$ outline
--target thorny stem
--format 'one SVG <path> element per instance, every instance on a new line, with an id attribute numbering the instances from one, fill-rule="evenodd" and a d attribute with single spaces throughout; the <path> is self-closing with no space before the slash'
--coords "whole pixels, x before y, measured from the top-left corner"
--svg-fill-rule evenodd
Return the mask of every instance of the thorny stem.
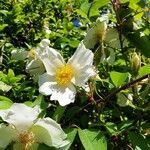
<path id="1" fill-rule="evenodd" d="M 148 78 L 149 79 L 150 78 L 150 74 L 146 74 L 148 75 L 145 75 L 128 83 L 124 85 L 118 89 L 117 89 L 111 93 L 107 96 L 106 96 L 104 100 L 106 101 L 110 99 L 112 98 L 110 97 L 112 97 L 121 91 L 129 88 L 133 86 L 137 83 L 144 79 Z M 97 103 L 101 100 L 99 100 L 95 102 L 97 102 Z"/>
<path id="2" fill-rule="evenodd" d="M 97 104 L 101 102 L 107 103 L 108 101 L 109 100 L 113 97 L 118 93 L 121 91 L 132 87 L 136 84 L 144 79 L 148 78 L 149 80 L 150 78 L 150 74 L 146 74 L 148 75 L 145 75 L 128 83 L 122 86 L 118 89 L 114 90 L 113 92 L 109 94 L 104 98 L 99 99 L 94 102 Z M 80 110 L 82 110 L 86 108 L 88 106 L 94 103 L 88 103 L 88 104 L 81 108 Z"/>
<path id="3" fill-rule="evenodd" d="M 116 15 L 117 23 L 116 25 L 118 33 L 120 45 L 121 51 L 123 54 L 125 52 L 123 44 L 123 38 L 122 33 L 123 23 L 124 21 L 121 17 L 120 19 L 119 12 L 119 11 L 121 7 L 121 2 L 118 0 L 111 0 L 111 3 L 113 7 L 113 9 Z M 125 59 L 126 64 L 127 64 L 126 57 L 124 54 L 123 56 Z"/>

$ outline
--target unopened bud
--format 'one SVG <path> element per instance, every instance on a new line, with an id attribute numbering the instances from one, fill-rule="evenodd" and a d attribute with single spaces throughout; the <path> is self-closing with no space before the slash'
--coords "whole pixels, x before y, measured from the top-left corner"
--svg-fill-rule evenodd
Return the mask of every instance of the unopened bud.
<path id="1" fill-rule="evenodd" d="M 42 47 L 46 47 L 49 46 L 50 42 L 48 39 L 43 39 L 40 43 L 41 48 Z"/>
<path id="2" fill-rule="evenodd" d="M 120 93 L 116 96 L 118 96 L 117 103 L 119 106 L 123 107 L 128 106 L 129 102 L 129 100 L 124 94 Z"/>
<path id="3" fill-rule="evenodd" d="M 37 57 L 37 53 L 35 49 L 33 47 L 28 53 L 28 57 L 35 59 Z"/>
<path id="4" fill-rule="evenodd" d="M 139 70 L 141 66 L 141 60 L 139 56 L 139 54 L 138 56 L 136 52 L 134 53 L 133 54 L 131 60 L 131 67 L 134 75 L 137 76 Z"/>

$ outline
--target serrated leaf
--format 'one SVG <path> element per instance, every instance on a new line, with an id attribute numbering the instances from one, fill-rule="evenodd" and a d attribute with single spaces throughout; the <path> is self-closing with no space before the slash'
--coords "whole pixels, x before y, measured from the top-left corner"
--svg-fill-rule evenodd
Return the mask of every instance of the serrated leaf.
<path id="1" fill-rule="evenodd" d="M 107 143 L 105 137 L 99 130 L 96 130 L 92 129 L 94 130 L 84 129 L 85 130 L 78 129 L 78 131 L 79 137 L 85 149 L 86 150 L 101 150 L 99 149 L 103 150 L 107 150 Z"/>

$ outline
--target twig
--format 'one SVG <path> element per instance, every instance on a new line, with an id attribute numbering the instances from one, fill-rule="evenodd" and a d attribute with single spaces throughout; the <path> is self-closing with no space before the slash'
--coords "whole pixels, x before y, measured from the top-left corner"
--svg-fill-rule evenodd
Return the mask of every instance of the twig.
<path id="1" fill-rule="evenodd" d="M 102 98 L 95 101 L 93 102 L 95 103 L 92 103 L 90 102 L 80 109 L 81 110 L 85 109 L 86 107 L 92 104 L 97 104 L 101 102 L 105 102 L 105 103 L 113 97 L 118 93 L 123 90 L 127 89 L 133 86 L 137 83 L 143 80 L 144 79 L 149 78 L 150 80 L 150 74 L 146 74 L 148 75 L 145 75 L 141 77 L 126 84 L 122 86 L 118 89 L 117 89 L 111 93 L 106 96 L 106 97 L 102 99 Z"/>
<path id="2" fill-rule="evenodd" d="M 121 91 L 129 88 L 133 86 L 137 83 L 144 79 L 149 78 L 150 78 L 150 74 L 146 74 L 148 75 L 145 75 L 139 78 L 128 83 L 124 85 L 118 89 L 117 89 L 104 98 L 104 101 L 106 101 L 110 99 L 115 95 Z M 101 101 L 102 100 L 98 100 L 96 101 L 97 103 Z"/>

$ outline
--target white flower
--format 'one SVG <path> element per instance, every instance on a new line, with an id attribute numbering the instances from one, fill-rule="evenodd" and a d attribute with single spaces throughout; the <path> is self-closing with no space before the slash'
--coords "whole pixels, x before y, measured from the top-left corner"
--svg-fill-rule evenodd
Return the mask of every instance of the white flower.
<path id="1" fill-rule="evenodd" d="M 94 22 L 92 28 L 88 29 L 87 34 L 84 39 L 83 42 L 85 45 L 85 47 L 91 49 L 91 48 L 93 49 L 97 43 L 101 44 L 105 36 L 107 28 L 107 21 L 105 20 L 100 19 L 102 18 L 98 18 L 95 23 Z"/>
<path id="2" fill-rule="evenodd" d="M 43 39 L 40 43 L 38 47 L 37 48 L 33 48 L 29 51 L 27 51 L 23 49 L 16 49 L 11 52 L 13 60 L 14 59 L 19 60 L 23 60 L 27 58 L 28 58 L 26 67 L 26 71 L 30 73 L 34 78 L 36 81 L 38 77 L 38 76 L 44 73 L 45 72 L 45 68 L 39 56 L 43 53 L 45 53 L 45 49 L 49 46 L 50 42 L 48 39 Z"/>
<path id="3" fill-rule="evenodd" d="M 80 87 L 85 85 L 85 83 L 90 77 L 95 75 L 92 64 L 93 62 L 93 54 L 90 50 L 85 48 L 84 44 L 81 41 L 81 43 L 74 54 L 68 61 L 66 64 L 64 60 L 62 57 L 55 49 L 49 48 L 47 50 L 47 54 L 41 56 L 41 60 L 42 60 L 47 72 L 40 76 L 39 77 L 39 92 L 45 95 L 51 95 L 51 100 L 58 100 L 58 101 L 61 106 L 64 106 L 70 103 L 74 102 L 76 93 L 75 85 Z"/>
<path id="4" fill-rule="evenodd" d="M 0 116 L 4 121 L 8 123 L 8 125 L 4 124 L 0 124 L 0 149 L 5 149 L 9 144 L 13 142 L 13 149 L 16 150 L 36 150 L 41 142 L 49 146 L 53 146 L 57 148 L 63 147 L 69 144 L 69 143 L 66 139 L 66 135 L 61 128 L 59 124 L 58 124 L 53 120 L 49 118 L 39 119 L 38 118 L 40 111 L 39 107 L 37 107 L 37 106 L 33 108 L 29 107 L 24 104 L 22 104 L 14 103 L 9 109 L 3 110 L 0 111 Z"/>
<path id="5" fill-rule="evenodd" d="M 41 56 L 43 52 L 44 54 L 46 49 L 49 45 L 50 43 L 51 42 L 47 39 L 43 39 L 40 43 L 38 47 L 35 49 L 31 49 L 28 53 L 29 60 L 30 59 L 32 60 L 27 64 L 26 68 L 27 72 L 28 70 L 30 74 L 35 76 L 38 77 L 38 75 L 43 74 L 45 72 L 45 68 L 40 58 L 40 54 Z"/>

